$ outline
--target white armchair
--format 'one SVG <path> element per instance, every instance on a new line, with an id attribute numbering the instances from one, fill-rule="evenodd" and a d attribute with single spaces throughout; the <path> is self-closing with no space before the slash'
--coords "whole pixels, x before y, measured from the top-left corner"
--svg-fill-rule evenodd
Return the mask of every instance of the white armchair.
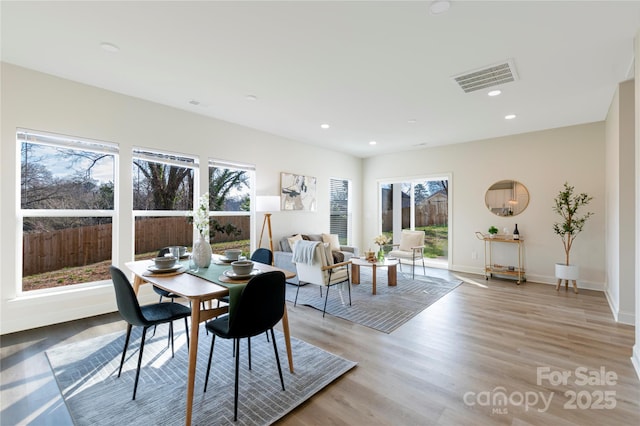
<path id="1" fill-rule="evenodd" d="M 400 259 L 412 260 L 412 278 L 415 278 L 415 264 L 418 259 L 422 260 L 423 274 L 426 274 L 423 251 L 425 246 L 424 241 L 425 235 L 424 231 L 403 230 L 401 236 L 400 244 L 394 244 L 392 249 L 387 256 L 396 257 Z M 402 262 L 400 262 L 400 267 L 402 270 Z"/>
<path id="2" fill-rule="evenodd" d="M 300 283 L 297 288 L 294 306 L 296 305 L 300 286 L 304 283 L 314 284 L 320 286 L 320 295 L 322 298 L 322 286 L 327 288 L 323 312 L 323 318 L 325 315 L 330 286 L 346 282 L 349 294 L 349 304 L 351 307 L 351 291 L 349 271 L 348 265 L 352 262 L 346 261 L 334 264 L 330 246 L 321 242 L 307 241 L 299 241 L 294 244 L 293 251 L 293 261 L 296 265 L 297 273 Z"/>

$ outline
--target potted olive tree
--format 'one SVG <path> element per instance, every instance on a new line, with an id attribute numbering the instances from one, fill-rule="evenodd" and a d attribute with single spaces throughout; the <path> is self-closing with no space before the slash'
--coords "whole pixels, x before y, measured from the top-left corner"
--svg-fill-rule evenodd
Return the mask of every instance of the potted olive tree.
<path id="1" fill-rule="evenodd" d="M 560 236 L 562 240 L 565 253 L 565 259 L 564 263 L 556 263 L 555 274 L 558 281 L 556 289 L 559 289 L 562 280 L 566 280 L 567 287 L 569 279 L 573 281 L 574 291 L 577 293 L 576 281 L 579 275 L 579 266 L 570 264 L 570 253 L 577 235 L 582 231 L 587 220 L 594 213 L 588 212 L 583 214 L 578 211 L 589 204 L 593 197 L 585 193 L 574 193 L 574 187 L 565 182 L 564 187 L 558 194 L 554 201 L 554 210 L 562 219 L 560 222 L 554 223 L 553 228 L 554 233 Z"/>

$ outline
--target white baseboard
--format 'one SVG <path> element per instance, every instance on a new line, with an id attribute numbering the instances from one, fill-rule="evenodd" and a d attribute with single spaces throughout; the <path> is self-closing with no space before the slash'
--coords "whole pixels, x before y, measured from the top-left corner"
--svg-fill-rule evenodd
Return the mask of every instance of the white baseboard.
<path id="1" fill-rule="evenodd" d="M 537 283 L 547 284 L 555 286 L 557 283 L 555 276 L 550 276 L 531 274 L 526 274 L 526 280 Z M 484 278 L 484 268 L 471 267 L 462 265 L 452 265 L 451 271 L 482 275 Z M 599 291 L 604 291 L 604 283 L 599 283 L 583 280 L 577 280 L 578 288 Z"/>
<path id="2" fill-rule="evenodd" d="M 640 380 L 640 343 L 636 343 L 633 348 L 631 360 L 637 375 Z"/>
<path id="3" fill-rule="evenodd" d="M 609 305 L 615 320 L 615 321 L 620 323 L 635 326 L 635 312 L 620 311 L 619 305 L 617 301 L 611 295 L 608 289 L 604 291 L 604 292 Z"/>
<path id="4" fill-rule="evenodd" d="M 8 301 L 3 309 L 0 324 L 0 331 L 1 335 L 95 316 L 117 311 L 114 291 L 111 284 L 75 288 L 53 292 L 33 292 L 29 295 L 22 296 Z M 140 290 L 139 301 L 143 304 L 158 302 L 157 296 L 149 286 L 142 286 Z"/>

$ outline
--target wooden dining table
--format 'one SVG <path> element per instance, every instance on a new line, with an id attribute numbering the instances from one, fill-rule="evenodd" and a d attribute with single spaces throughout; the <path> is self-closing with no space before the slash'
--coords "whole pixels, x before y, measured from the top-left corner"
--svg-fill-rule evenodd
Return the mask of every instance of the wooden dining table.
<path id="1" fill-rule="evenodd" d="M 211 265 L 206 278 L 187 272 L 188 266 L 176 272 L 159 274 L 149 272 L 148 268 L 154 264 L 152 260 L 133 261 L 125 264 L 134 274 L 133 287 L 134 291 L 137 295 L 141 284 L 149 283 L 190 301 L 192 310 L 191 319 L 186 405 L 186 425 L 191 426 L 199 331 L 199 323 L 216 317 L 228 311 L 228 305 L 213 308 L 211 301 L 215 299 L 219 299 L 230 294 L 229 286 L 246 284 L 249 279 L 230 279 L 223 275 L 223 271 L 231 269 L 230 265 L 220 262 L 220 257 L 214 255 L 214 261 Z M 294 373 L 287 309 L 285 304 L 282 326 L 286 347 L 290 372 Z M 282 271 L 287 279 L 295 277 L 296 273 L 269 265 L 255 262 L 253 267 L 261 272 Z M 209 302 L 207 307 L 203 308 L 204 302 Z"/>

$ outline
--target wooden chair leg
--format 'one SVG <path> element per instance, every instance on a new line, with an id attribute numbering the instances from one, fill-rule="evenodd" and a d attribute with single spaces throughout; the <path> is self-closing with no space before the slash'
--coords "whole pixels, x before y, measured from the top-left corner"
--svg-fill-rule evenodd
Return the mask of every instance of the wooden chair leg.
<path id="1" fill-rule="evenodd" d="M 576 280 L 572 280 L 574 293 L 578 293 L 577 285 L 577 281 Z"/>
<path id="2" fill-rule="evenodd" d="M 561 285 L 562 279 L 558 278 L 560 279 L 557 280 L 556 291 L 559 291 Z"/>

